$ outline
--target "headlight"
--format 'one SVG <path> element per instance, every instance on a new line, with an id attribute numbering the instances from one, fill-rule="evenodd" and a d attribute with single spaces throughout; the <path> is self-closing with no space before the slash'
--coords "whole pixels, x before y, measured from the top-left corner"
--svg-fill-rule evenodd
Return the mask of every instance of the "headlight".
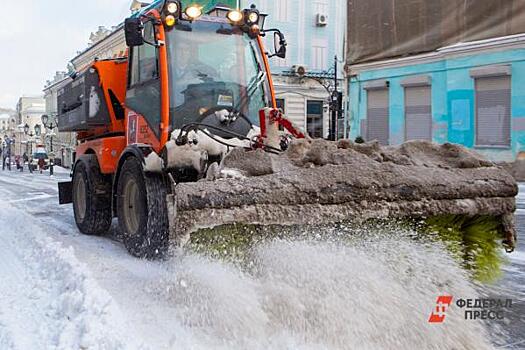
<path id="1" fill-rule="evenodd" d="M 228 12 L 227 17 L 230 21 L 234 23 L 238 23 L 242 21 L 243 19 L 243 13 L 237 10 L 232 10 Z"/>
<path id="2" fill-rule="evenodd" d="M 171 26 L 175 25 L 176 21 L 175 17 L 172 15 L 167 15 L 165 19 L 165 24 L 169 27 L 173 27 Z"/>
<path id="3" fill-rule="evenodd" d="M 248 13 L 247 20 L 248 24 L 257 24 L 259 20 L 259 14 L 260 13 L 251 11 L 251 12 Z"/>
<path id="4" fill-rule="evenodd" d="M 202 15 L 202 8 L 194 5 L 187 8 L 186 7 L 185 13 L 187 17 L 191 20 L 195 20 L 196 19 Z"/>
<path id="5" fill-rule="evenodd" d="M 177 13 L 179 9 L 178 4 L 175 2 L 170 2 L 169 4 L 168 2 L 166 9 L 168 13 L 173 14 Z"/>

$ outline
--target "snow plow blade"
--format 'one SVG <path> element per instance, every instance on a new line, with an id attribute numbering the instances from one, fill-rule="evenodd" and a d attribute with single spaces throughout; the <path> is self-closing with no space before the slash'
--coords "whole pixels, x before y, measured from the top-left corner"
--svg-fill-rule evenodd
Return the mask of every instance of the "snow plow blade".
<path id="1" fill-rule="evenodd" d="M 322 140 L 297 140 L 281 156 L 258 151 L 234 150 L 224 159 L 219 177 L 233 173 L 241 176 L 194 183 L 181 183 L 173 186 L 172 193 L 168 198 L 168 208 L 170 215 L 171 240 L 183 245 L 188 240 L 191 233 L 201 229 L 231 224 L 278 225 L 312 225 L 342 222 L 364 222 L 370 219 L 400 218 L 425 218 L 442 215 L 463 215 L 469 217 L 484 216 L 497 217 L 500 221 L 506 238 L 504 244 L 512 250 L 516 241 L 513 215 L 518 187 L 511 175 L 483 157 L 460 146 L 451 144 L 439 145 L 421 141 L 409 142 L 397 147 L 380 147 L 377 143 L 355 144 L 350 141 L 331 142 Z"/>

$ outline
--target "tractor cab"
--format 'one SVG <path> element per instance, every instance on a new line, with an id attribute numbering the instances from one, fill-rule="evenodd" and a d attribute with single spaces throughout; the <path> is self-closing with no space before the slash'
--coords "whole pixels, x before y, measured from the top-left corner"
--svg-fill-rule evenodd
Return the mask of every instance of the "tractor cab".
<path id="1" fill-rule="evenodd" d="M 200 7 L 193 6 L 183 9 L 180 1 L 165 1 L 161 7 L 151 5 L 125 22 L 126 42 L 130 48 L 128 87 L 125 106 L 144 120 L 144 124 L 137 120 L 139 128 L 127 128 L 131 131 L 146 128 L 160 141 L 160 148 L 170 137 L 162 134 L 193 127 L 206 127 L 208 131 L 222 138 L 247 137 L 254 128 L 259 127 L 259 112 L 266 107 L 274 107 L 274 96 L 266 53 L 262 44 L 261 36 L 268 32 L 276 33 L 276 56 L 285 57 L 286 43 L 282 34 L 277 30 L 264 30 L 265 16 L 253 7 L 244 11 L 216 8 L 203 16 Z M 141 143 L 140 136 L 133 135 L 132 139 Z"/>

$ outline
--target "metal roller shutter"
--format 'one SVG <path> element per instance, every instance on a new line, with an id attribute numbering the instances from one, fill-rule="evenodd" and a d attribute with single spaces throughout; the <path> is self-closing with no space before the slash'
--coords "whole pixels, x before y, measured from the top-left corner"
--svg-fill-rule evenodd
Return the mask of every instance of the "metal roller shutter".
<path id="1" fill-rule="evenodd" d="M 432 125 L 431 102 L 431 86 L 419 86 L 415 87 L 405 87 L 405 140 L 423 140 L 432 141 Z"/>
<path id="2" fill-rule="evenodd" d="M 367 141 L 377 140 L 381 145 L 389 145 L 389 89 L 379 89 L 377 90 L 368 90 L 367 123 L 367 138 L 366 136 Z"/>
<path id="3" fill-rule="evenodd" d="M 485 77 L 476 79 L 476 146 L 510 146 L 511 138 L 511 80 L 510 76 L 500 76 L 498 77 Z"/>

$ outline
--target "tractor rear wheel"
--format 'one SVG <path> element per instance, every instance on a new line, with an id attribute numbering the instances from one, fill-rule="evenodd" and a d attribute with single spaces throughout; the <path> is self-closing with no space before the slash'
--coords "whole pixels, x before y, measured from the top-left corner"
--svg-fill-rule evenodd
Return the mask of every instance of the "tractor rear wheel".
<path id="1" fill-rule="evenodd" d="M 121 170 L 117 188 L 117 211 L 120 229 L 123 235 L 123 241 L 128 251 L 136 257 L 150 259 L 157 259 L 165 256 L 169 246 L 169 228 L 166 199 L 167 193 L 164 178 L 157 174 L 146 174 L 139 160 L 135 156 L 126 160 Z"/>
<path id="2" fill-rule="evenodd" d="M 74 170 L 72 191 L 73 207 L 76 224 L 81 233 L 88 235 L 102 235 L 106 234 L 110 227 L 112 222 L 111 199 L 111 182 L 109 178 L 101 174 L 99 165 L 95 155 L 84 155 L 79 158 Z"/>

